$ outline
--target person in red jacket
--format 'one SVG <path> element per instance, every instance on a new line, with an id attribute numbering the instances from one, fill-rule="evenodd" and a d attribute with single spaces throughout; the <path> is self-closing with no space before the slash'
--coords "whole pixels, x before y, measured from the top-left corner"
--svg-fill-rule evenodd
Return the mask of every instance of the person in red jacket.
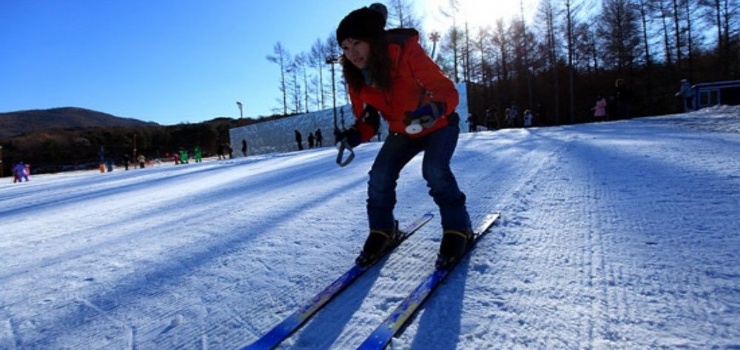
<path id="1" fill-rule="evenodd" d="M 397 180 L 403 167 L 419 153 L 424 152 L 422 174 L 428 185 L 430 194 L 439 208 L 443 233 L 437 264 L 441 268 L 448 267 L 463 255 L 472 236 L 471 222 L 466 206 L 466 195 L 460 190 L 450 167 L 450 161 L 456 147 L 459 135 L 459 116 L 454 112 L 459 100 L 459 95 L 452 81 L 444 75 L 438 65 L 428 56 L 420 45 L 418 32 L 412 28 L 385 30 L 387 11 L 381 3 L 351 11 L 340 23 L 336 31 L 337 40 L 342 50 L 340 61 L 349 93 L 356 124 L 338 135 L 338 141 L 352 147 L 369 140 L 377 134 L 381 115 L 387 121 L 390 131 L 369 172 L 367 211 L 370 232 L 356 261 L 358 265 L 368 265 L 376 261 L 393 242 L 397 231 L 393 212 L 396 201 Z"/>

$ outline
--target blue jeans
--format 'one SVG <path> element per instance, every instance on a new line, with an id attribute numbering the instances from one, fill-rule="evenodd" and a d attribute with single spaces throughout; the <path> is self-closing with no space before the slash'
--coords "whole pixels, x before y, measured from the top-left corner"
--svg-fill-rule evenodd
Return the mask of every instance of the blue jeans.
<path id="1" fill-rule="evenodd" d="M 396 203 L 396 192 L 397 180 L 401 171 L 406 164 L 420 152 L 425 151 L 422 166 L 422 174 L 427 183 L 430 194 L 439 208 L 443 230 L 457 230 L 463 232 L 471 228 L 470 218 L 466 208 L 466 196 L 459 188 L 456 180 L 450 168 L 450 160 L 456 148 L 459 134 L 459 126 L 457 121 L 450 121 L 450 125 L 423 137 L 411 139 L 407 136 L 393 133 L 388 136 L 379 152 L 369 173 L 367 208 L 370 229 L 390 232 L 394 230 L 394 221 L 393 210 Z"/>

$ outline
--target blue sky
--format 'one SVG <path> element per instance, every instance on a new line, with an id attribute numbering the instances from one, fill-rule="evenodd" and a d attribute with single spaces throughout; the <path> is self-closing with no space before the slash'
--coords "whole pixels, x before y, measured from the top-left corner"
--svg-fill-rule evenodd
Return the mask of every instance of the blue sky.
<path id="1" fill-rule="evenodd" d="M 2 0 L 0 8 L 0 112 L 73 106 L 169 125 L 187 122 L 198 122 L 218 117 L 239 117 L 236 101 L 244 103 L 244 117 L 271 115 L 275 109 L 281 110 L 277 65 L 266 60 L 279 40 L 292 55 L 308 51 L 317 39 L 325 40 L 342 18 L 353 9 L 368 5 L 373 1 L 339 0 L 180 0 Z M 428 22 L 444 0 L 416 0 L 415 9 Z M 488 6 L 488 0 L 469 0 L 470 7 Z"/>

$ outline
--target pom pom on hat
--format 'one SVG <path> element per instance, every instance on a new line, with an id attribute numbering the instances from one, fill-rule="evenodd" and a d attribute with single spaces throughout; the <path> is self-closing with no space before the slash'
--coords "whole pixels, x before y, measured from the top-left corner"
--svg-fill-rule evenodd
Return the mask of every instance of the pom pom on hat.
<path id="1" fill-rule="evenodd" d="M 386 6 L 381 3 L 374 3 L 369 6 L 370 9 L 377 11 L 382 15 L 384 20 L 383 25 L 384 27 L 387 20 L 388 15 L 388 11 L 386 7 Z"/>
<path id="2" fill-rule="evenodd" d="M 382 37 L 385 33 L 385 27 L 387 15 L 387 9 L 383 4 L 375 3 L 368 7 L 364 7 L 350 12 L 340 23 L 336 31 L 337 42 L 341 45 L 344 40 L 348 38 L 361 39 L 373 39 Z"/>

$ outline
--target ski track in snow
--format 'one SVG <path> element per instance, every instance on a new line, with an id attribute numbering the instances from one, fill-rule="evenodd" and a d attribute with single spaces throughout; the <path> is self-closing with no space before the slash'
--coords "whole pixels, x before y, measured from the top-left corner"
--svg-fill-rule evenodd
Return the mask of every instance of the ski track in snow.
<path id="1" fill-rule="evenodd" d="M 490 211 L 502 212 L 502 218 L 429 300 L 401 336 L 393 341 L 393 349 L 563 348 L 601 349 L 606 348 L 740 348 L 740 219 L 736 213 L 740 205 L 740 114 L 720 111 L 712 115 L 698 113 L 606 123 L 548 128 L 516 129 L 462 135 L 453 166 L 474 222 Z M 0 349 L 234 349 L 254 341 L 350 267 L 367 233 L 364 205 L 367 173 L 380 144 L 359 146 L 356 159 L 347 169 L 335 166 L 333 148 L 177 166 L 161 165 L 146 169 L 107 173 L 85 172 L 34 177 L 28 184 L 0 184 L 0 216 L 3 220 L 0 261 Z M 441 236 L 438 216 L 333 301 L 279 348 L 356 348 L 432 268 Z M 420 175 L 420 156 L 406 166 L 399 181 L 396 216 L 403 224 L 435 206 Z"/>

